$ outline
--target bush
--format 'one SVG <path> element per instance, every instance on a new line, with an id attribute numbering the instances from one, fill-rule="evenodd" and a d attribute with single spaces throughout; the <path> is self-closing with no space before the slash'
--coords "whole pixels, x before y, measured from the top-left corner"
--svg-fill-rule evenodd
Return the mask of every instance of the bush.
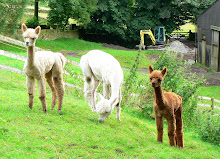
<path id="1" fill-rule="evenodd" d="M 26 22 L 26 26 L 29 28 L 34 28 L 38 26 L 39 26 L 40 23 L 39 22 L 37 19 L 38 18 L 34 16 L 33 18 L 28 18 Z"/>
<path id="2" fill-rule="evenodd" d="M 220 146 L 220 115 L 216 114 L 214 115 L 213 113 L 215 112 L 204 109 L 198 109 L 196 115 L 197 113 L 197 118 L 196 131 L 202 139 L 202 140 L 210 142 L 215 144 L 219 146 Z"/>
<path id="3" fill-rule="evenodd" d="M 153 106 L 154 94 L 152 93 L 152 89 L 150 84 L 149 81 L 148 77 L 142 77 L 137 75 L 139 63 L 140 61 L 141 51 L 139 50 L 138 54 L 133 65 L 133 66 L 130 70 L 129 74 L 125 75 L 125 82 L 122 93 L 123 95 L 122 102 L 122 106 L 131 106 L 140 108 L 141 111 L 145 114 L 152 116 L 153 110 Z"/>

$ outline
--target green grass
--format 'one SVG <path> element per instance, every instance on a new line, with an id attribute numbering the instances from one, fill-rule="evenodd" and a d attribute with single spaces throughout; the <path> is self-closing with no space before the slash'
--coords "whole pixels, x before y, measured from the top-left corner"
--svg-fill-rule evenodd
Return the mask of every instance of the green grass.
<path id="1" fill-rule="evenodd" d="M 184 136 L 185 140 L 185 148 L 181 149 L 169 146 L 167 134 L 167 126 L 165 126 L 164 135 L 164 142 L 160 145 L 156 140 L 156 127 L 155 122 L 144 118 L 140 118 L 132 114 L 136 110 L 127 107 L 122 110 L 121 119 L 123 120 L 119 123 L 115 118 L 115 111 L 105 123 L 97 123 L 98 115 L 92 112 L 82 97 L 79 98 L 68 89 L 65 94 L 63 108 L 63 116 L 54 111 L 49 110 L 48 115 L 43 113 L 39 99 L 37 97 L 38 94 L 36 90 L 35 104 L 32 111 L 28 109 L 28 96 L 26 92 L 25 80 L 25 76 L 0 70 L 0 76 L 1 80 L 0 85 L 0 104 L 1 108 L 0 115 L 0 158 L 87 158 L 217 158 L 220 154 L 219 147 L 203 142 L 199 139 L 189 132 L 185 132 Z M 48 108 L 51 103 L 51 93 L 47 90 L 47 98 Z"/>
<path id="2" fill-rule="evenodd" d="M 215 99 L 220 100 L 220 92 L 219 94 L 220 90 L 220 87 L 216 86 L 211 86 L 213 87 L 200 87 L 198 90 L 198 94 L 201 96 L 210 97 L 210 98 L 214 97 Z M 209 100 L 208 100 L 202 99 L 204 100 L 200 100 L 199 103 L 205 104 L 209 104 L 211 108 L 211 106 L 212 102 Z M 216 103 L 215 101 L 214 105 L 220 107 L 220 103 Z M 218 112 L 220 111 L 218 109 L 214 109 Z"/>
<path id="3" fill-rule="evenodd" d="M 24 56 L 27 56 L 27 51 L 26 51 L 19 49 L 17 49 L 20 48 L 27 50 L 25 49 L 27 48 L 21 47 L 17 45 L 9 44 L 12 45 L 13 46 L 6 45 L 7 44 L 0 43 L 0 50 L 3 50 L 13 53 Z M 16 47 L 18 47 L 19 48 L 15 48 Z M 14 48 L 13 45 L 14 46 L 15 46 Z"/>
<path id="4" fill-rule="evenodd" d="M 21 70 L 23 70 L 24 62 L 19 60 L 13 59 L 12 58 L 0 55 L 0 64 L 5 65 L 12 67 L 17 68 Z"/>
<path id="5" fill-rule="evenodd" d="M 64 51 L 82 51 L 78 55 L 79 58 L 73 58 L 75 57 L 68 56 L 68 58 L 73 60 L 79 62 L 80 55 L 81 56 L 86 53 L 90 50 L 98 49 L 106 52 L 114 56 L 120 63 L 122 67 L 129 67 L 131 68 L 133 64 L 138 52 L 136 51 L 115 50 L 108 48 L 102 46 L 102 43 L 95 43 L 82 40 L 78 39 L 69 39 L 64 38 L 55 40 L 51 41 L 43 40 L 38 40 L 36 44 L 37 46 L 42 48 L 45 49 L 49 49 L 52 51 L 57 51 L 55 52 Z M 161 51 L 142 51 L 141 59 L 140 64 L 140 68 L 148 68 L 149 64 L 152 64 L 152 61 L 147 58 L 146 57 L 154 53 L 161 53 Z"/>
<path id="6" fill-rule="evenodd" d="M 75 58 L 71 56 L 66 57 L 77 62 L 79 62 L 82 55 L 86 53 L 90 50 L 98 49 L 106 52 L 114 56 L 120 63 L 122 67 L 127 67 L 131 68 L 137 55 L 138 51 L 133 51 L 117 50 L 109 49 L 111 48 L 102 47 L 102 43 L 95 43 L 82 40 L 78 39 L 71 39 L 61 38 L 63 39 L 52 40 L 54 41 L 41 40 L 37 40 L 36 44 L 37 46 L 46 50 L 50 50 L 55 52 L 64 51 L 80 51 L 82 52 L 78 54 L 78 58 Z M 141 59 L 139 67 L 142 68 L 148 68 L 149 64 L 153 64 L 151 63 L 153 62 L 146 57 L 154 53 L 158 54 L 162 52 L 160 51 L 142 51 Z M 0 49 L 10 52 L 20 55 L 24 56 L 28 56 L 27 55 L 26 51 L 20 50 L 11 46 L 6 45 L 4 44 L 0 44 Z M 19 47 L 22 48 L 24 47 Z"/>
<path id="7" fill-rule="evenodd" d="M 198 94 L 202 96 L 211 97 L 212 98 L 213 97 L 219 100 L 220 100 L 220 92 L 219 94 L 220 90 L 220 87 L 216 86 L 211 86 L 213 87 L 200 87 L 198 91 L 200 93 Z"/>
<path id="8" fill-rule="evenodd" d="M 96 43 L 84 41 L 85 40 L 76 39 L 60 38 L 62 39 L 57 39 L 52 41 L 44 40 L 37 40 L 36 45 L 38 47 L 45 49 L 50 49 L 50 50 L 55 52 L 58 51 L 86 51 L 94 49 L 103 49 L 104 47 L 100 46 L 103 44 L 101 43 Z"/>

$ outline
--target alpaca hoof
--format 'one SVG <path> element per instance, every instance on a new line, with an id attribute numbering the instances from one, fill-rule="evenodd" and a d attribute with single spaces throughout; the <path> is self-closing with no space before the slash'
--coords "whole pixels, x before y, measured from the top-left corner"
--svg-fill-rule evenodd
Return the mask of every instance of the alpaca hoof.
<path id="1" fill-rule="evenodd" d="M 119 121 L 121 121 L 121 119 L 119 118 L 116 119 Z"/>
<path id="2" fill-rule="evenodd" d="M 97 120 L 100 122 L 98 123 L 104 123 L 104 120 L 102 119 Z"/>
<path id="3" fill-rule="evenodd" d="M 60 110 L 56 111 L 61 115 L 65 114 Z"/>
<path id="4" fill-rule="evenodd" d="M 91 112 L 96 112 L 95 108 L 90 109 L 93 111 Z"/>

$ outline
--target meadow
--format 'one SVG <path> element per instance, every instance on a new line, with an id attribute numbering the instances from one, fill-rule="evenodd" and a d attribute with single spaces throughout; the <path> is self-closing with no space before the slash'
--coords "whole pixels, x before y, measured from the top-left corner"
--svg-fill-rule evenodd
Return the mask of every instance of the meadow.
<path id="1" fill-rule="evenodd" d="M 181 149 L 169 146 L 167 132 L 167 125 L 165 125 L 164 136 L 164 143 L 157 143 L 156 138 L 157 131 L 155 121 L 149 118 L 147 114 L 141 113 L 138 108 L 129 106 L 123 106 L 121 117 L 121 122 L 117 121 L 115 116 L 115 110 L 104 123 L 98 123 L 98 114 L 92 112 L 85 100 L 82 91 L 66 87 L 62 114 L 57 113 L 56 110 L 48 110 L 48 114 L 44 114 L 38 97 L 37 85 L 34 108 L 31 111 L 28 107 L 28 95 L 26 91 L 26 78 L 22 75 L 6 71 L 0 70 L 0 128 L 0 158 L 218 158 L 220 155 L 220 147 L 203 141 L 194 132 L 184 129 L 185 148 Z M 49 49 L 53 51 L 82 51 L 76 58 L 66 57 L 78 62 L 81 55 L 92 49 L 99 49 L 107 52 L 115 56 L 124 68 L 131 68 L 137 55 L 137 51 L 133 51 L 115 50 L 103 47 L 102 44 L 92 43 L 74 39 L 60 39 L 50 42 L 38 40 L 36 45 L 45 49 Z M 72 74 L 63 76 L 65 81 L 78 86 L 83 87 L 83 83 L 81 70 L 77 67 L 68 63 L 65 68 Z M 17 68 L 22 69 L 24 62 L 6 57 L 0 55 L 0 63 L 6 65 Z M 149 65 L 154 63 L 146 57 L 154 53 L 158 54 L 161 52 L 145 51 L 141 54 L 140 67 L 146 69 Z M 201 87 L 199 91 L 204 96 L 213 96 L 219 98 L 216 92 L 220 91 L 220 87 L 208 87 L 209 91 L 205 87 Z M 26 52 L 5 46 L 0 44 L 0 48 L 26 57 Z M 47 85 L 47 103 L 49 109 L 51 104 L 51 93 Z M 148 74 L 139 72 L 142 78 L 148 78 Z M 125 69 L 124 72 L 126 78 L 129 71 Z"/>

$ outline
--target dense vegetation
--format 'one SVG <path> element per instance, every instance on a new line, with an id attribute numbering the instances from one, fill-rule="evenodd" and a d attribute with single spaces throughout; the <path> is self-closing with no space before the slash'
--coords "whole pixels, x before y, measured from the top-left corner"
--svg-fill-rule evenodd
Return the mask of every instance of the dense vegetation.
<path id="1" fill-rule="evenodd" d="M 4 32 L 8 32 L 13 33 L 18 26 L 17 25 L 23 14 L 25 9 L 27 0 L 0 0 L 0 27 L 0 33 Z"/>

